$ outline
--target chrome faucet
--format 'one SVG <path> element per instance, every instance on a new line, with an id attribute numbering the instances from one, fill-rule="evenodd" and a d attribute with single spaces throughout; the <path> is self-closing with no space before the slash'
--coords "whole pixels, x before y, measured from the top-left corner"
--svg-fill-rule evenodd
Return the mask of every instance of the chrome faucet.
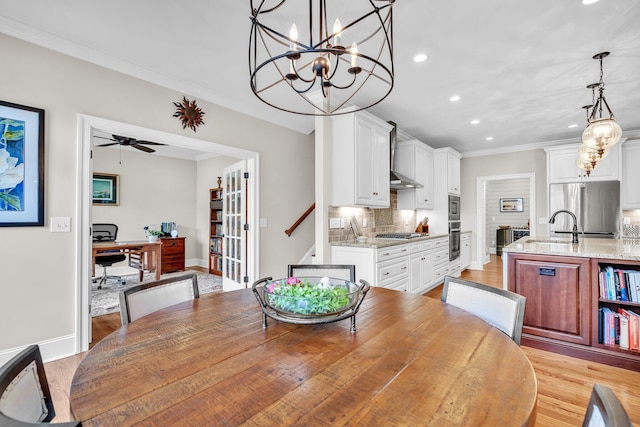
<path id="1" fill-rule="evenodd" d="M 577 218 L 576 218 L 575 214 L 570 211 L 566 210 L 559 210 L 552 214 L 552 215 L 550 219 L 549 220 L 549 224 L 554 224 L 557 214 L 561 213 L 565 213 L 569 214 L 572 218 L 573 219 L 572 238 L 572 243 L 579 243 L 578 238 Z"/>

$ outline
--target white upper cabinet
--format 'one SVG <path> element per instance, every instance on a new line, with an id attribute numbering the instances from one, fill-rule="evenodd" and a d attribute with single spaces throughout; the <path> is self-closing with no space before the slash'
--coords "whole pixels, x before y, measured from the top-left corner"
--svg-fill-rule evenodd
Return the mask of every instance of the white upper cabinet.
<path id="1" fill-rule="evenodd" d="M 622 202 L 621 200 L 622 209 L 640 209 L 640 141 L 635 141 L 631 142 L 625 142 L 622 147 L 622 178 L 621 182 Z"/>
<path id="2" fill-rule="evenodd" d="M 607 156 L 593 169 L 587 178 L 585 172 L 576 166 L 580 148 L 580 144 L 573 144 L 564 146 L 545 148 L 547 156 L 547 173 L 548 183 L 557 183 L 576 182 L 581 180 L 584 174 L 584 179 L 592 181 L 597 181 L 620 180 L 621 153 L 620 144 L 615 145 Z"/>
<path id="3" fill-rule="evenodd" d="M 460 156 L 456 153 L 449 151 L 447 154 L 447 164 L 448 168 L 447 172 L 448 184 L 448 190 L 449 194 L 460 195 L 461 182 L 460 175 Z"/>
<path id="4" fill-rule="evenodd" d="M 335 116 L 331 117 L 332 137 L 332 186 L 331 205 L 336 206 L 351 206 L 381 208 L 386 208 L 390 206 L 390 137 L 391 125 L 364 111 Z"/>
<path id="5" fill-rule="evenodd" d="M 397 142 L 395 150 L 395 161 L 394 170 L 414 180 L 423 185 L 423 188 L 398 190 L 398 200 L 397 198 L 398 209 L 405 209 L 409 210 L 420 209 L 433 209 L 434 205 L 433 151 L 430 147 L 418 140 Z"/>
<path id="6" fill-rule="evenodd" d="M 447 147 L 447 148 L 434 149 L 434 178 L 439 181 L 438 185 L 440 188 L 436 189 L 436 198 L 438 198 L 438 193 L 446 199 L 448 194 L 459 195 L 461 190 L 460 165 L 461 154 L 451 148 Z M 440 180 L 441 177 L 446 177 L 447 180 L 445 188 L 440 187 L 443 185 Z M 437 199 L 436 204 L 441 200 Z M 444 204 L 448 207 L 448 202 Z"/>

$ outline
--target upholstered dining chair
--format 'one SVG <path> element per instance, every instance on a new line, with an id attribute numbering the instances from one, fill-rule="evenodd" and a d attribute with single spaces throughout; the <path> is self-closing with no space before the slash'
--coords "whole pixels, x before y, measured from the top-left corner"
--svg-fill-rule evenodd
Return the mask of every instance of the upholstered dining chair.
<path id="1" fill-rule="evenodd" d="M 516 344 L 520 345 L 526 300 L 523 296 L 504 289 L 461 279 L 445 276 L 441 300 L 449 304 L 462 309 L 481 318 L 510 337 Z"/>
<path id="2" fill-rule="evenodd" d="M 95 259 L 96 264 L 103 267 L 103 275 L 99 278 L 94 279 L 94 282 L 99 280 L 98 289 L 101 289 L 103 284 L 106 284 L 108 279 L 114 279 L 123 282 L 122 278 L 119 276 L 111 276 L 107 275 L 107 267 L 111 266 L 116 263 L 126 260 L 126 255 L 120 251 L 111 251 L 96 256 Z M 118 226 L 115 224 L 99 223 L 94 223 L 92 227 L 92 239 L 94 242 L 111 241 L 117 240 Z"/>
<path id="3" fill-rule="evenodd" d="M 624 408 L 616 396 L 610 388 L 600 384 L 594 384 L 582 426 L 585 427 L 631 427 L 632 424 Z"/>
<path id="4" fill-rule="evenodd" d="M 119 297 L 120 301 L 120 308 L 122 325 L 126 325 L 146 315 L 166 307 L 197 298 L 199 298 L 199 291 L 197 281 L 197 275 L 192 273 L 140 284 L 120 291 Z"/>
<path id="5" fill-rule="evenodd" d="M 348 280 L 354 282 L 356 278 L 355 269 L 355 265 L 340 265 L 318 264 L 301 264 L 299 265 L 288 265 L 288 277 L 327 277 Z"/>
<path id="6" fill-rule="evenodd" d="M 53 424 L 49 423 L 55 416 L 55 412 L 51 394 L 45 372 L 40 350 L 38 345 L 31 345 L 12 358 L 0 368 L 0 427 L 21 427 L 43 425 L 52 425 L 64 427 L 78 426 L 82 425 L 78 421 Z"/>

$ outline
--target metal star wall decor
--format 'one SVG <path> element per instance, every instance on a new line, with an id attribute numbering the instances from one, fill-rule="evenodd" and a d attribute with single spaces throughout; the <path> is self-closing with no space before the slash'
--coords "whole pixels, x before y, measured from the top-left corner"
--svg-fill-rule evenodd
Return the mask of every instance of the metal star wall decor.
<path id="1" fill-rule="evenodd" d="M 183 129 L 190 128 L 195 132 L 198 126 L 204 124 L 202 117 L 205 113 L 197 105 L 195 99 L 193 101 L 189 101 L 184 95 L 183 98 L 182 103 L 178 102 L 172 102 L 178 108 L 172 117 L 178 117 L 182 123 Z"/>

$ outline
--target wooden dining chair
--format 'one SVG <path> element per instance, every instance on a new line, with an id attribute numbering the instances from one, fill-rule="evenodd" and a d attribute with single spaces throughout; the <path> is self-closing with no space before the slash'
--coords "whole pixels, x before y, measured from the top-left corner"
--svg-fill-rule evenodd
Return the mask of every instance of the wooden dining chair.
<path id="1" fill-rule="evenodd" d="M 318 264 L 303 264 L 299 265 L 288 265 L 288 277 L 327 277 L 348 280 L 354 282 L 356 278 L 355 269 L 355 265 L 340 265 Z"/>
<path id="2" fill-rule="evenodd" d="M 449 304 L 462 309 L 481 318 L 510 337 L 516 344 L 520 345 L 526 300 L 523 296 L 504 289 L 461 279 L 445 276 L 441 300 Z"/>
<path id="3" fill-rule="evenodd" d="M 146 315 L 166 307 L 197 298 L 199 298 L 199 291 L 197 281 L 197 275 L 192 273 L 140 284 L 127 289 L 121 290 L 119 296 L 121 317 L 122 325 L 126 325 Z"/>
<path id="4" fill-rule="evenodd" d="M 51 394 L 45 372 L 40 350 L 38 345 L 30 345 L 11 359 L 0 368 L 0 427 L 20 427 L 44 425 L 53 425 L 62 427 L 81 426 L 79 421 L 60 423 L 49 423 L 55 416 L 55 412 Z"/>
<path id="5" fill-rule="evenodd" d="M 610 388 L 600 384 L 594 384 L 582 426 L 585 427 L 594 427 L 598 426 L 609 427 L 631 427 L 632 424 L 624 408 L 616 396 Z"/>

